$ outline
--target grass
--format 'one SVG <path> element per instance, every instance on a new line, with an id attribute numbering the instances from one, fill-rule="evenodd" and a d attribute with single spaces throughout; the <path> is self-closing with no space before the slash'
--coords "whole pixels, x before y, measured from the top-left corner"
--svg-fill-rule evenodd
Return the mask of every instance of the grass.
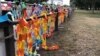
<path id="1" fill-rule="evenodd" d="M 100 13 L 95 13 L 93 14 L 89 14 L 90 17 L 100 18 Z"/>
<path id="2" fill-rule="evenodd" d="M 92 11 L 80 10 L 76 10 L 75 12 L 79 14 L 84 14 L 90 17 L 96 18 L 100 18 L 100 11 L 95 11 L 94 15 L 92 12 Z"/>

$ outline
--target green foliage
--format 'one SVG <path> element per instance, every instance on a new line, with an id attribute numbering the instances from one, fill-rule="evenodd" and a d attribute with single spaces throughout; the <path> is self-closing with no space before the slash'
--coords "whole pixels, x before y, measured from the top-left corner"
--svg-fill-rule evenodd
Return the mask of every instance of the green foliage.
<path id="1" fill-rule="evenodd" d="M 83 9 L 86 9 L 90 8 L 90 10 L 94 7 L 96 9 L 100 8 L 100 0 L 75 0 L 75 3 L 76 7 Z"/>
<path id="2" fill-rule="evenodd" d="M 28 3 L 40 3 L 44 1 L 48 1 L 46 0 L 27 0 Z"/>

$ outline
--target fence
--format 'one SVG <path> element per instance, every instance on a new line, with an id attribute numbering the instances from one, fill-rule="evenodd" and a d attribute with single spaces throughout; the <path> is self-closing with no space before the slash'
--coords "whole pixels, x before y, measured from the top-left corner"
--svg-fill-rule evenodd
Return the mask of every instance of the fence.
<path id="1" fill-rule="evenodd" d="M 62 12 L 58 13 L 60 12 L 55 12 L 51 14 L 45 14 L 42 16 L 32 16 L 31 18 L 27 19 L 23 19 L 23 18 L 19 20 L 13 21 L 8 21 L 1 23 L 0 24 L 0 29 L 3 30 L 4 35 L 5 37 L 2 36 L 0 39 L 0 42 L 4 42 L 5 43 L 6 55 L 5 54 L 1 56 L 17 56 L 15 55 L 19 56 L 32 55 L 38 55 L 37 50 L 38 48 L 36 47 L 41 47 L 46 50 L 49 49 L 49 48 L 46 43 L 47 42 L 46 37 L 52 37 L 50 36 L 54 34 L 51 34 L 55 32 L 53 31 L 58 31 L 58 26 L 63 23 L 64 23 L 64 19 L 65 13 L 63 10 Z M 7 16 L 13 20 L 11 16 L 12 15 L 8 16 L 10 15 Z M 57 49 L 57 46 L 56 47 Z"/>

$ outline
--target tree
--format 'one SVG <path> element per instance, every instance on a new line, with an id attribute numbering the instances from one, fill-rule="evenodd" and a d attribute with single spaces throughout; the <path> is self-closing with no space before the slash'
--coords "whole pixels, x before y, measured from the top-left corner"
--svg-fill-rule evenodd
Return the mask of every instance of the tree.
<path id="1" fill-rule="evenodd" d="M 44 1 L 49 1 L 47 0 L 27 0 L 27 2 L 32 3 L 40 3 Z"/>
<path id="2" fill-rule="evenodd" d="M 92 0 L 92 13 L 94 13 L 95 8 L 95 4 L 96 0 Z"/>
<path id="3" fill-rule="evenodd" d="M 92 10 L 92 13 L 94 13 L 94 9 L 95 10 L 100 8 L 100 0 L 75 0 L 75 3 L 76 7 L 80 8 L 81 9 Z"/>

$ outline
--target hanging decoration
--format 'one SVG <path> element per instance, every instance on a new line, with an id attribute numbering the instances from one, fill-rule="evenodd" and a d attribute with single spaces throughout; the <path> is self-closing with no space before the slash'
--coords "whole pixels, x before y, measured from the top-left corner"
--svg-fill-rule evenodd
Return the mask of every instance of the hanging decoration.
<path id="1" fill-rule="evenodd" d="M 35 4 L 31 6 L 27 6 L 24 2 L 21 2 L 20 4 L 16 6 L 11 9 L 12 16 L 15 17 L 12 19 L 14 20 L 12 21 L 17 20 L 19 21 L 17 25 L 14 25 L 14 32 L 16 33 L 15 50 L 16 56 L 40 56 L 40 54 L 38 54 L 38 49 L 39 51 L 42 47 L 42 50 L 51 50 L 49 51 L 58 50 L 59 48 L 59 46 L 58 45 L 54 43 L 54 45 L 52 44 L 47 44 L 47 37 L 52 37 L 54 32 L 55 24 L 55 20 L 56 16 L 54 12 L 55 11 L 50 11 L 48 10 L 47 12 L 47 3 L 43 3 L 45 2 L 42 3 L 45 5 Z M 62 23 L 64 23 L 64 20 L 65 12 L 64 12 L 62 7 L 60 8 L 59 9 L 59 26 Z M 0 16 L 0 23 L 4 22 L 9 20 L 8 15 L 7 17 L 7 13 L 6 15 Z M 28 21 L 25 20 L 28 18 L 30 18 L 30 20 Z M 47 17 L 48 13 L 50 13 L 49 17 L 48 15 Z M 38 16 L 44 16 L 40 18 Z M 10 3 L 9 5 L 11 5 Z M 4 7 L 3 9 L 5 9 Z M 50 7 L 49 9 L 51 9 Z"/>

